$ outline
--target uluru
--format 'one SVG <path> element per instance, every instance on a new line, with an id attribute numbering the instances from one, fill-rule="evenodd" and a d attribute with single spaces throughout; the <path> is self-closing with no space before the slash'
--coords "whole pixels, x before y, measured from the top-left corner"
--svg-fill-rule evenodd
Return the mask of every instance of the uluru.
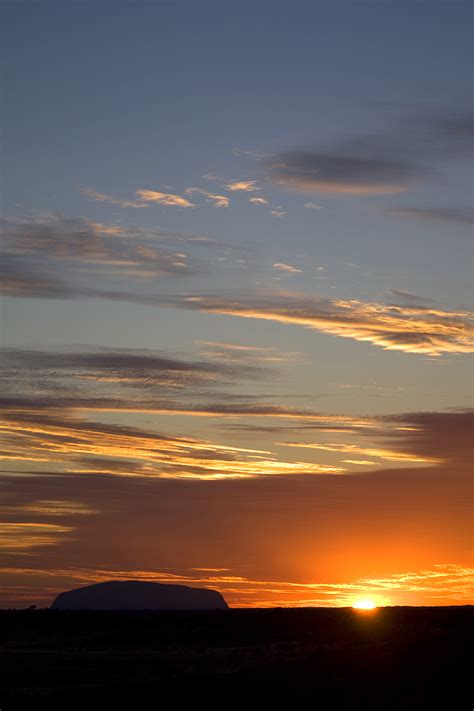
<path id="1" fill-rule="evenodd" d="M 228 605 L 220 593 L 212 589 L 200 588 L 151 582 L 133 581 L 110 581 L 95 584 L 60 593 L 52 603 L 51 609 L 64 610 L 201 610 L 228 609 Z"/>

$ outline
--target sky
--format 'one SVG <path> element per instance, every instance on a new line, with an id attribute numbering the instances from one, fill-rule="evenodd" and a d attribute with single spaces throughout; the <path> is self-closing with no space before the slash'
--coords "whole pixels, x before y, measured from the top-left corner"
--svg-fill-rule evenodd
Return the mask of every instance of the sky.
<path id="1" fill-rule="evenodd" d="M 138 579 L 219 589 L 231 606 L 344 606 L 363 596 L 380 605 L 440 605 L 473 603 L 472 532 L 472 146 L 472 4 L 462 1 L 297 1 L 57 2 L 1 3 L 2 176 L 0 229 L 2 236 L 1 370 L 0 607 L 48 606 L 58 592 L 97 581 Z"/>

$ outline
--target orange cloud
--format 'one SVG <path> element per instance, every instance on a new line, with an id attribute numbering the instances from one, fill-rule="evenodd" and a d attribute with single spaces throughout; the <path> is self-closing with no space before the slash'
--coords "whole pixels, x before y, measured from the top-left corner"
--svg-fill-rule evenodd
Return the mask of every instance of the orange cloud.
<path id="1" fill-rule="evenodd" d="M 228 191 L 235 192 L 239 191 L 244 192 L 251 192 L 258 191 L 257 181 L 253 180 L 239 180 L 227 182 L 225 186 Z"/>
<path id="2" fill-rule="evenodd" d="M 201 567 L 192 568 L 191 572 L 105 568 L 40 568 L 16 566 L 0 567 L 0 574 L 4 580 L 3 595 L 9 595 L 9 580 L 11 576 L 20 576 L 26 583 L 22 597 L 35 601 L 39 599 L 52 600 L 57 593 L 74 585 L 131 579 L 154 582 L 208 586 L 222 593 L 233 607 L 299 607 L 314 606 L 337 607 L 351 606 L 357 597 L 367 595 L 379 605 L 407 604 L 410 600 L 427 605 L 458 604 L 468 604 L 472 602 L 474 593 L 474 569 L 456 564 L 440 564 L 429 568 L 395 573 L 387 577 L 375 578 L 362 577 L 342 582 L 319 582 L 256 578 L 234 573 L 229 569 Z M 44 586 L 51 581 L 56 582 L 53 588 Z M 45 582 L 38 585 L 37 578 Z"/>
<path id="3" fill-rule="evenodd" d="M 284 446 L 319 450 L 336 453 L 362 454 L 367 455 L 388 461 L 406 461 L 414 463 L 431 463 L 435 464 L 441 462 L 438 458 L 398 451 L 396 450 L 388 450 L 370 447 L 362 447 L 357 445 L 340 443 L 341 444 L 325 444 L 298 442 L 281 442 L 280 444 Z M 345 462 L 367 464 L 374 464 L 374 462 L 348 460 L 344 460 Z"/>
<path id="4" fill-rule="evenodd" d="M 406 305 L 389 305 L 385 303 L 307 298 L 285 293 L 284 297 L 254 298 L 241 301 L 197 296 L 185 298 L 182 304 L 199 310 L 241 317 L 273 321 L 281 323 L 300 325 L 323 332 L 360 341 L 367 341 L 386 350 L 397 350 L 410 353 L 439 356 L 445 353 L 458 354 L 472 352 L 474 345 L 472 334 L 472 322 L 473 314 L 467 311 L 452 311 Z"/>
<path id="5" fill-rule="evenodd" d="M 197 193 L 203 195 L 206 199 L 207 202 L 212 202 L 217 209 L 223 207 L 225 208 L 229 207 L 230 203 L 230 199 L 226 196 L 210 193 L 210 192 L 200 188 L 190 187 L 191 188 L 186 188 L 185 192 L 188 194 L 192 194 Z"/>
<path id="6" fill-rule="evenodd" d="M 121 207 L 143 208 L 148 207 L 147 203 L 142 201 L 134 200 L 123 200 L 106 194 L 100 193 L 90 188 L 83 188 L 82 192 L 89 197 L 99 202 L 106 202 L 117 205 Z"/>
<path id="7" fill-rule="evenodd" d="M 300 273 L 303 271 L 302 270 L 294 267 L 285 263 L 273 263 L 273 268 L 277 270 L 282 271 L 289 273 Z"/>
<path id="8" fill-rule="evenodd" d="M 54 524 L 24 522 L 7 522 L 5 523 L 0 523 L 0 546 L 3 553 L 13 552 L 18 553 L 23 550 L 38 547 L 56 545 L 63 540 L 62 534 L 72 532 L 74 527 Z"/>
<path id="9" fill-rule="evenodd" d="M 135 193 L 146 202 L 157 203 L 166 206 L 174 206 L 186 208 L 192 208 L 196 206 L 181 195 L 165 193 L 151 190 L 141 189 Z"/>

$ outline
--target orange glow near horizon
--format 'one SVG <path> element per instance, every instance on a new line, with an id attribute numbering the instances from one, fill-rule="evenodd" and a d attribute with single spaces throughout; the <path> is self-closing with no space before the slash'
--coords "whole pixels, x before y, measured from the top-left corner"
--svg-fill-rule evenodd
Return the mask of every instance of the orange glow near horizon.
<path id="1" fill-rule="evenodd" d="M 352 604 L 353 609 L 368 611 L 369 610 L 373 610 L 377 608 L 377 606 L 373 600 L 369 599 L 361 599 L 356 601 Z"/>

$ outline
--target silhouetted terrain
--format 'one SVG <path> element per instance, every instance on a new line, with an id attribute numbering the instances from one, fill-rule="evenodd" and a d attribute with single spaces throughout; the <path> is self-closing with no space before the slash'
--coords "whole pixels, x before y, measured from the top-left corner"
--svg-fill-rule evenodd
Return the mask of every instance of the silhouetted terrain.
<path id="1" fill-rule="evenodd" d="M 194 588 L 182 585 L 176 585 L 137 581 L 110 581 L 91 585 L 64 592 L 57 596 L 52 605 L 52 609 L 75 610 L 203 610 L 228 609 L 227 603 L 219 592 L 203 588 Z"/>
<path id="2" fill-rule="evenodd" d="M 117 709 L 158 709 L 171 702 L 174 709 L 201 702 L 208 708 L 262 705 L 293 708 L 366 710 L 448 709 L 452 711 L 472 711 L 468 654 L 474 607 L 449 608 L 387 608 L 364 614 L 350 609 L 286 609 L 191 612 L 74 612 L 60 610 L 0 611 L 0 709 L 86 709 L 94 707 Z"/>

